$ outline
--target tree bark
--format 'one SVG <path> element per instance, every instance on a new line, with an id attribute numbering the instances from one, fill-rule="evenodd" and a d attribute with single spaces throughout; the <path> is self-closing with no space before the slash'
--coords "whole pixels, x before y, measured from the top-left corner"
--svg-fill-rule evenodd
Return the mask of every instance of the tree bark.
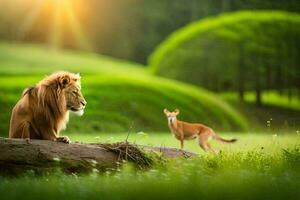
<path id="1" fill-rule="evenodd" d="M 239 91 L 239 98 L 241 102 L 244 102 L 244 90 L 240 88 Z"/>
<path id="2" fill-rule="evenodd" d="M 260 87 L 256 87 L 256 105 L 258 106 L 262 106 L 261 94 L 261 90 Z"/>
<path id="3" fill-rule="evenodd" d="M 0 138 L 0 175 L 16 175 L 28 170 L 33 170 L 37 172 L 51 171 L 59 168 L 63 171 L 71 173 L 76 172 L 87 172 L 95 170 L 102 171 L 117 169 L 124 159 L 138 167 L 150 167 L 153 161 L 144 154 L 149 151 L 161 152 L 157 154 L 167 157 L 187 157 L 196 156 L 196 154 L 173 148 L 165 148 L 133 145 L 126 142 L 111 144 L 89 144 L 75 143 L 67 144 L 58 142 L 43 140 L 13 139 Z"/>
<path id="4" fill-rule="evenodd" d="M 242 42 L 239 47 L 240 53 L 239 57 L 238 74 L 239 78 L 238 76 L 239 83 L 238 88 L 239 93 L 240 101 L 244 102 L 244 93 L 245 87 L 244 89 L 245 81 L 245 76 L 246 70 L 245 63 L 244 58 L 245 60 L 244 52 L 244 48 L 242 44 Z"/>

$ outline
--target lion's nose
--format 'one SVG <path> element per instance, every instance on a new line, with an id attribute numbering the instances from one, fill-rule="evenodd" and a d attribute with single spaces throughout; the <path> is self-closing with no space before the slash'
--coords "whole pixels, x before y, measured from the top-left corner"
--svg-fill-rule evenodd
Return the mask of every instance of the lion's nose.
<path id="1" fill-rule="evenodd" d="M 87 103 L 85 100 L 82 100 L 81 103 L 84 107 Z"/>

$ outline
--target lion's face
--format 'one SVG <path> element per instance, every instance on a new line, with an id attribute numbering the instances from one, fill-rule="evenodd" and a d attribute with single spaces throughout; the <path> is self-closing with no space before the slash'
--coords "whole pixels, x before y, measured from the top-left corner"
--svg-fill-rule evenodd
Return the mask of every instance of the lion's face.
<path id="1" fill-rule="evenodd" d="M 71 79 L 67 80 L 65 79 L 63 83 L 64 87 L 63 92 L 64 90 L 65 95 L 66 103 L 68 110 L 70 110 L 74 112 L 79 115 L 82 115 L 86 104 L 87 103 L 84 98 L 81 92 L 80 80 L 78 79 Z"/>

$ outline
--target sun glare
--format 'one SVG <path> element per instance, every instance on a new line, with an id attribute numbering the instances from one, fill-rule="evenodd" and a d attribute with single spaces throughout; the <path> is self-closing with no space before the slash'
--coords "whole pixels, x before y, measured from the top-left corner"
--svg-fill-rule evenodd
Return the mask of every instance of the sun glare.
<path id="1" fill-rule="evenodd" d="M 20 26 L 19 37 L 21 40 L 29 29 L 30 30 L 33 27 L 37 20 L 42 20 L 48 28 L 49 26 L 48 38 L 48 42 L 52 48 L 58 49 L 62 47 L 64 38 L 74 38 L 74 45 L 79 47 L 85 50 L 91 50 L 92 48 L 86 37 L 78 18 L 81 17 L 82 11 L 84 4 L 84 0 L 26 0 L 27 4 L 32 4 L 29 11 Z M 65 30 L 70 30 L 66 33 Z"/>

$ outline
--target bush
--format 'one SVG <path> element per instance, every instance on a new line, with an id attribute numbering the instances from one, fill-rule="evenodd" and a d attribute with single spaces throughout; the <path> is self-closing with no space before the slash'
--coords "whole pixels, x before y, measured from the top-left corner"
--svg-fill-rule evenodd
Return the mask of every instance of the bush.
<path id="1" fill-rule="evenodd" d="M 175 32 L 162 43 L 158 47 L 149 58 L 149 64 L 153 73 L 163 76 L 180 80 L 202 86 L 215 91 L 224 90 L 235 90 L 240 92 L 242 97 L 244 90 L 256 90 L 259 96 L 262 90 L 267 89 L 276 89 L 280 91 L 287 88 L 291 91 L 297 87 L 300 89 L 299 84 L 300 69 L 297 64 L 300 60 L 299 54 L 300 46 L 300 15 L 286 12 L 268 11 L 243 11 L 209 18 L 189 24 Z"/>

